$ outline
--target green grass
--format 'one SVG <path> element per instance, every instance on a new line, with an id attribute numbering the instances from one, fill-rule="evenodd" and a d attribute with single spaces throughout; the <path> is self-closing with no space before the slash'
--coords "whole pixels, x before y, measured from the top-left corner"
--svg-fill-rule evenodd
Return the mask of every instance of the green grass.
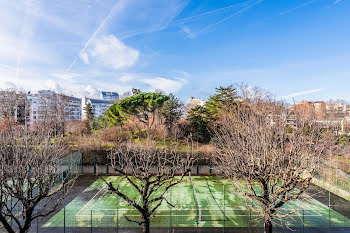
<path id="1" fill-rule="evenodd" d="M 188 176 L 182 183 L 172 188 L 172 190 L 166 194 L 168 200 L 177 207 L 171 208 L 165 202 L 160 206 L 151 222 L 151 226 L 156 227 L 193 227 L 197 226 L 196 219 L 200 218 L 198 225 L 200 227 L 221 227 L 225 224 L 226 227 L 235 227 L 262 226 L 261 219 L 256 213 L 252 213 L 247 206 L 251 204 L 251 201 L 244 198 L 238 193 L 228 181 L 217 177 L 200 176 L 196 177 L 192 177 L 195 194 L 199 207 L 199 211 L 197 211 Z M 138 226 L 134 223 L 130 223 L 125 219 L 125 215 L 132 219 L 139 220 L 139 215 L 137 211 L 115 195 L 108 193 L 106 186 L 102 179 L 98 179 L 92 185 L 85 189 L 82 194 L 66 205 L 65 211 L 66 219 L 66 227 L 91 227 L 111 227 L 116 226 L 125 227 Z M 304 209 L 304 225 L 310 227 L 328 227 L 328 216 L 331 215 L 331 226 L 350 226 L 350 220 L 333 210 L 329 210 L 327 206 L 310 197 L 302 202 L 298 200 L 290 202 L 283 207 L 285 209 Z M 139 197 L 135 189 L 130 186 L 127 182 L 120 177 L 115 176 L 105 177 L 106 181 L 110 181 L 115 185 L 119 184 L 123 192 L 139 201 Z M 43 226 L 48 227 L 63 227 L 63 220 L 64 212 L 62 209 Z M 296 211 L 292 216 L 287 219 L 290 226 L 302 226 L 302 211 Z M 281 213 L 286 212 L 286 210 L 281 210 Z"/>

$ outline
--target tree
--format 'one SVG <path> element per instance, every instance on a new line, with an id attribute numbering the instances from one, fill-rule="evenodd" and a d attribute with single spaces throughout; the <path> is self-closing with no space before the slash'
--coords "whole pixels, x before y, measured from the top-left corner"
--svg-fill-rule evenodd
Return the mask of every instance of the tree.
<path id="1" fill-rule="evenodd" d="M 46 128 L 51 130 L 57 134 L 61 134 L 64 135 L 67 121 L 67 117 L 70 112 L 69 105 L 70 97 L 63 94 L 60 94 L 53 91 L 42 91 L 38 93 L 37 99 L 35 98 L 37 102 L 37 111 L 38 115 L 34 122 L 36 123 L 31 125 L 31 129 L 35 131 L 35 130 L 39 130 L 42 128 Z M 34 96 L 32 100 L 33 102 Z"/>
<path id="2" fill-rule="evenodd" d="M 126 122 L 127 118 L 126 114 L 124 114 L 119 104 L 114 104 L 108 108 L 104 115 L 105 115 L 105 120 L 107 124 L 107 125 L 111 125 L 115 126 L 117 125 L 121 125 Z M 127 96 L 126 98 L 128 98 Z"/>
<path id="3" fill-rule="evenodd" d="M 169 96 L 158 93 L 152 93 L 154 92 L 147 93 L 141 92 L 139 93 L 135 92 L 133 96 L 128 97 L 113 105 L 107 110 L 107 117 L 109 122 L 114 122 L 118 123 L 121 122 L 125 122 L 131 116 L 135 117 L 146 126 L 147 130 L 151 128 L 155 122 L 157 112 L 169 98 Z"/>
<path id="4" fill-rule="evenodd" d="M 91 103 L 87 103 L 85 107 L 83 109 L 85 113 L 86 118 L 88 121 L 89 125 L 91 129 L 95 129 L 96 127 L 95 117 L 93 111 L 93 109 Z"/>
<path id="5" fill-rule="evenodd" d="M 44 128 L 42 131 L 34 134 L 10 132 L 0 133 L 0 222 L 5 229 L 10 233 L 18 232 L 23 233 L 28 233 L 32 223 L 36 218 L 47 216 L 55 211 L 56 208 L 65 195 L 66 191 L 70 188 L 72 183 L 65 186 L 56 184 L 61 172 L 60 167 L 61 157 L 67 153 L 66 147 L 60 139 L 56 138 L 52 138 L 54 132 L 48 133 Z M 66 177 L 70 174 L 65 174 L 68 175 L 62 178 L 62 183 L 66 183 Z"/>
<path id="6" fill-rule="evenodd" d="M 111 182 L 106 182 L 110 191 L 116 194 L 123 199 L 130 205 L 134 207 L 140 214 L 141 219 L 137 220 L 126 217 L 128 221 L 136 223 L 143 227 L 143 233 L 150 233 L 150 220 L 153 216 L 155 212 L 161 205 L 165 201 L 168 205 L 174 206 L 165 197 L 166 192 L 172 187 L 180 183 L 186 174 L 190 171 L 192 164 L 192 158 L 190 152 L 186 156 L 178 154 L 176 150 L 164 149 L 160 149 L 149 142 L 144 144 L 138 144 L 126 143 L 117 148 L 112 149 L 108 155 L 108 158 L 111 162 L 112 167 L 134 188 L 141 197 L 141 203 L 138 203 L 137 198 L 132 195 L 132 193 L 123 192 L 118 185 L 116 188 Z"/>
<path id="7" fill-rule="evenodd" d="M 207 108 L 199 105 L 190 110 L 188 114 L 187 119 L 189 121 L 190 125 L 191 135 L 194 140 L 201 142 L 209 142 L 211 137 L 208 127 L 208 122 L 209 124 L 208 117 L 209 113 Z"/>
<path id="8" fill-rule="evenodd" d="M 132 88 L 132 94 L 135 95 L 142 93 L 141 92 L 141 90 L 140 89 Z"/>
<path id="9" fill-rule="evenodd" d="M 69 105 L 70 97 L 61 93 L 59 94 L 54 93 L 54 97 L 51 102 L 51 109 L 49 114 L 51 114 L 54 116 L 53 120 L 57 134 L 61 134 L 64 135 L 67 122 L 67 117 L 70 113 Z"/>
<path id="10" fill-rule="evenodd" d="M 13 89 L 7 89 L 5 90 L 0 90 L 0 113 L 1 129 L 2 131 L 6 130 L 11 131 L 17 125 L 25 125 L 26 121 L 26 117 L 29 113 L 28 105 L 26 100 L 26 96 L 25 92 Z"/>
<path id="11" fill-rule="evenodd" d="M 187 119 L 190 123 L 192 131 L 192 135 L 194 139 L 203 142 L 209 142 L 211 138 L 211 125 L 215 123 L 215 122 L 221 114 L 224 109 L 229 106 L 233 106 L 238 103 L 237 98 L 237 93 L 235 88 L 231 85 L 227 87 L 222 87 L 216 88 L 216 94 L 210 96 L 208 100 L 203 107 L 199 105 L 193 108 L 188 112 Z"/>
<path id="12" fill-rule="evenodd" d="M 218 121 L 215 130 L 217 150 L 216 155 L 217 162 L 223 172 L 224 176 L 230 178 L 237 189 L 246 197 L 252 200 L 251 210 L 258 213 L 264 218 L 264 228 L 266 233 L 272 232 L 272 225 L 278 220 L 283 219 L 296 210 L 292 210 L 283 213 L 281 209 L 288 202 L 300 198 L 310 183 L 320 156 L 335 142 L 332 130 L 317 125 L 314 120 L 303 118 L 297 115 L 294 127 L 287 127 L 286 107 L 282 104 L 265 99 L 244 102 L 233 108 L 227 108 Z"/>
<path id="13" fill-rule="evenodd" d="M 183 104 L 180 103 L 179 99 L 173 96 L 175 95 L 170 94 L 168 100 L 164 102 L 164 103 L 161 109 L 161 113 L 164 119 L 164 123 L 167 128 L 168 132 L 171 132 L 175 124 L 180 118 L 182 114 L 182 108 Z"/>
<path id="14" fill-rule="evenodd" d="M 209 97 L 208 101 L 206 102 L 205 107 L 207 108 L 208 112 L 207 118 L 212 121 L 217 119 L 220 115 L 220 111 L 225 107 L 235 104 L 237 101 L 237 92 L 233 85 L 231 85 L 227 87 L 220 86 L 219 88 L 216 88 L 216 94 L 213 95 Z"/>

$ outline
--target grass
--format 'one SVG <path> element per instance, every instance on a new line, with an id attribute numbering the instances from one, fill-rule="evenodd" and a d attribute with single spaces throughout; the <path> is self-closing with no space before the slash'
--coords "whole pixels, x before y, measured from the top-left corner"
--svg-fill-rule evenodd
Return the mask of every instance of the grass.
<path id="1" fill-rule="evenodd" d="M 166 194 L 168 200 L 177 207 L 172 208 L 164 202 L 156 212 L 150 226 L 165 227 L 197 227 L 221 227 L 225 224 L 226 227 L 235 227 L 262 226 L 261 219 L 257 214 L 251 212 L 247 205 L 252 203 L 234 190 L 233 186 L 228 181 L 217 177 L 199 176 L 192 177 L 194 189 L 194 194 L 198 202 L 199 210 L 197 210 L 189 179 L 187 176 L 182 183 L 172 188 L 172 190 Z M 66 227 L 114 227 L 118 226 L 123 227 L 136 227 L 136 224 L 128 222 L 125 218 L 125 215 L 132 219 L 139 220 L 139 215 L 137 211 L 115 195 L 108 192 L 105 184 L 102 179 L 98 179 L 88 187 L 76 198 L 71 202 L 67 204 L 65 209 Z M 282 208 L 289 209 L 304 209 L 294 213 L 287 219 L 290 226 L 302 226 L 302 218 L 306 227 L 328 227 L 329 222 L 332 226 L 350 226 L 350 220 L 325 205 L 310 197 L 305 201 L 295 200 L 287 204 Z M 104 177 L 115 185 L 119 184 L 122 191 L 135 198 L 135 200 L 140 201 L 135 189 L 130 186 L 127 182 L 120 177 L 114 176 Z M 63 227 L 64 210 L 61 210 L 44 225 L 46 227 Z M 330 215 L 330 221 L 327 219 Z"/>

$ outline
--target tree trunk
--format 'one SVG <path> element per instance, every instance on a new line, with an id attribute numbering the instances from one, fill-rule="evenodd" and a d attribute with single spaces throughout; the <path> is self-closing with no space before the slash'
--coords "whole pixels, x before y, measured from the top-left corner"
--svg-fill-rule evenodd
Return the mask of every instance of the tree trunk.
<path id="1" fill-rule="evenodd" d="M 150 220 L 149 219 L 145 219 L 145 221 L 143 225 L 143 233 L 150 233 Z"/>
<path id="2" fill-rule="evenodd" d="M 0 220 L 1 220 L 0 222 L 6 230 L 8 233 L 15 233 L 15 232 L 7 220 L 1 215 L 0 216 Z"/>
<path id="3" fill-rule="evenodd" d="M 272 233 L 272 223 L 270 219 L 265 219 L 264 224 L 264 233 Z"/>
<path id="4" fill-rule="evenodd" d="M 28 233 L 29 231 L 30 226 L 28 227 L 27 227 L 20 229 L 19 233 Z"/>

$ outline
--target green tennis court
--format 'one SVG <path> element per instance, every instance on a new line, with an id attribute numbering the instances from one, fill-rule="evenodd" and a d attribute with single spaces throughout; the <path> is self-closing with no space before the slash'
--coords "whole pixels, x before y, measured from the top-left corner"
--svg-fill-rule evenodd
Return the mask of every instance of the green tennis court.
<path id="1" fill-rule="evenodd" d="M 173 188 L 166 193 L 167 198 L 175 207 L 170 207 L 164 202 L 155 213 L 155 218 L 152 219 L 151 226 L 156 227 L 239 227 L 262 226 L 261 217 L 257 214 L 251 211 L 247 206 L 251 204 L 251 201 L 244 198 L 238 193 L 228 181 L 218 177 L 206 176 L 193 176 L 192 178 L 186 177 L 183 182 Z M 108 192 L 106 185 L 102 179 L 98 179 L 92 184 L 84 190 L 82 194 L 66 205 L 66 208 L 61 210 L 47 222 L 45 223 L 44 227 L 62 227 L 65 223 L 65 227 L 136 227 L 139 225 L 127 221 L 125 217 L 136 220 L 140 219 L 137 211 L 115 195 Z M 333 227 L 346 227 L 350 226 L 350 220 L 318 201 L 305 195 L 306 200 L 302 201 L 296 200 L 285 205 L 281 212 L 282 214 L 292 209 L 297 209 L 291 216 L 284 220 L 292 227 L 326 227 L 331 225 Z M 136 190 L 120 177 L 116 176 L 108 176 L 104 178 L 109 182 L 110 181 L 115 185 L 119 185 L 122 191 L 134 197 L 136 201 L 140 201 L 140 197 L 137 194 Z"/>

